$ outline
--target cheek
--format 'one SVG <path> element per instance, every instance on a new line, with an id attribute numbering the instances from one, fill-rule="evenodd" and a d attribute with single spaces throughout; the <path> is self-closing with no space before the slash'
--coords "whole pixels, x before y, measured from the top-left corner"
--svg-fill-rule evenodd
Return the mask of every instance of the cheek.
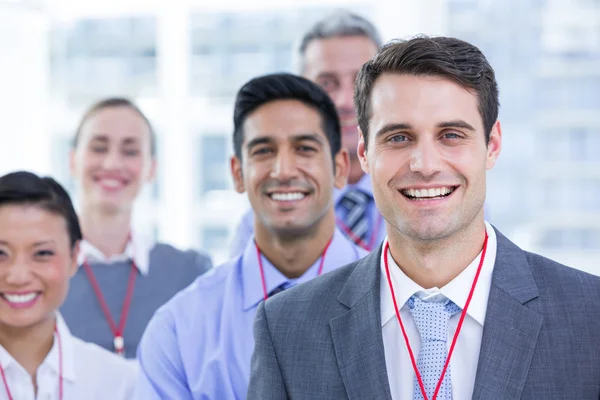
<path id="1" fill-rule="evenodd" d="M 387 149 L 377 150 L 371 151 L 369 148 L 367 157 L 370 168 L 372 179 L 380 181 L 387 181 L 391 179 L 401 171 L 408 162 L 408 161 L 400 152 Z"/>
<path id="2" fill-rule="evenodd" d="M 102 163 L 102 156 L 91 152 L 87 152 L 83 157 L 79 157 L 76 170 L 80 175 L 86 175 L 92 173 L 100 167 Z"/>
<path id="3" fill-rule="evenodd" d="M 271 165 L 267 160 L 262 162 L 255 162 L 249 163 L 244 165 L 242 176 L 246 189 L 251 191 L 259 187 L 264 181 L 268 179 L 271 171 Z"/>
<path id="4" fill-rule="evenodd" d="M 49 265 L 39 273 L 40 278 L 44 280 L 49 290 L 53 292 L 55 296 L 58 295 L 65 295 L 68 288 L 68 283 L 70 279 L 70 261 L 64 260 L 57 260 L 57 262 Z"/>
<path id="5" fill-rule="evenodd" d="M 125 165 L 130 174 L 139 179 L 143 178 L 143 175 L 149 173 L 151 166 L 151 162 L 147 160 L 140 158 L 133 158 L 135 159 L 126 160 Z"/>

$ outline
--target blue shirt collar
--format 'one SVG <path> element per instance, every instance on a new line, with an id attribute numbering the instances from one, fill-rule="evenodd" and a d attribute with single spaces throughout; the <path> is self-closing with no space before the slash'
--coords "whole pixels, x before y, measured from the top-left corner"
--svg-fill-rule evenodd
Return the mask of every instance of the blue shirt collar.
<path id="1" fill-rule="evenodd" d="M 264 300 L 264 293 L 261 278 L 255 241 L 253 236 L 248 242 L 240 260 L 241 264 L 242 274 L 243 308 L 245 311 L 257 305 L 260 301 Z M 262 256 L 266 287 L 267 293 L 269 293 L 284 283 L 288 283 L 294 285 L 309 281 L 317 276 L 321 260 L 321 257 L 300 277 L 293 279 L 288 278 L 279 271 L 266 257 Z M 342 233 L 336 227 L 331 244 L 326 255 L 323 267 L 323 274 L 346 264 L 345 262 L 340 263 L 340 259 L 339 254 L 348 254 L 348 263 L 354 260 L 352 257 L 352 251 L 348 251 L 354 245 L 348 241 Z"/>

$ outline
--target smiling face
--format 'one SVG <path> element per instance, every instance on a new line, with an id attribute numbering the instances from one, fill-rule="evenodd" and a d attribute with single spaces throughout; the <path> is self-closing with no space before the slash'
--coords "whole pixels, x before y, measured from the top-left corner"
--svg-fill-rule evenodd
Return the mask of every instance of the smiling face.
<path id="1" fill-rule="evenodd" d="M 0 209 L 0 328 L 26 328 L 45 323 L 54 317 L 54 313 L 63 302 L 68 292 L 69 280 L 77 268 L 77 258 L 78 244 L 72 249 L 65 218 L 58 214 L 52 213 L 35 205 L 2 205 Z"/>
<path id="2" fill-rule="evenodd" d="M 107 107 L 92 113 L 82 125 L 77 145 L 71 155 L 71 171 L 82 189 L 82 199 L 84 204 L 100 208 L 108 212 L 130 211 L 134 201 L 144 184 L 154 178 L 155 160 L 151 153 L 151 133 L 148 124 L 136 111 L 128 107 Z"/>
<path id="3" fill-rule="evenodd" d="M 256 217 L 256 222 L 269 231 L 281 236 L 304 235 L 317 229 L 324 216 L 329 213 L 333 215 L 333 186 L 340 188 L 345 186 L 348 166 L 348 156 L 346 150 L 341 150 L 332 161 L 331 149 L 322 125 L 322 118 L 318 111 L 297 100 L 276 100 L 263 105 L 248 115 L 243 126 L 242 160 L 233 157 L 231 163 L 232 173 L 237 191 L 241 193 L 246 191 Z"/>
<path id="4" fill-rule="evenodd" d="M 487 147 L 477 97 L 474 93 L 443 77 L 384 73 L 376 80 L 372 93 L 372 114 L 369 125 L 368 146 L 361 138 L 358 151 L 364 171 L 371 174 L 375 201 L 388 225 L 388 235 L 398 235 L 420 241 L 440 240 L 451 236 L 477 223 L 483 223 L 483 207 L 486 191 L 486 170 L 493 168 L 501 148 L 501 130 L 498 122 L 494 125 Z"/>

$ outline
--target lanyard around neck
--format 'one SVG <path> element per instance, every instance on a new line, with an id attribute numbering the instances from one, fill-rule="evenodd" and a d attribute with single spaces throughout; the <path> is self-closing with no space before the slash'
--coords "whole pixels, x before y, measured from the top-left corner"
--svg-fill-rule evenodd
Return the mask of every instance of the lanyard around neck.
<path id="1" fill-rule="evenodd" d="M 488 241 L 488 235 L 486 230 L 482 252 L 477 270 L 467 299 L 459 320 L 442 372 L 431 400 L 435 400 L 440 389 L 452 355 L 468 309 L 485 259 Z M 390 290 L 397 318 L 404 338 L 414 371 L 416 376 L 424 399 L 428 400 L 426 392 L 421 375 L 419 371 L 401 318 L 394 291 L 388 264 L 388 258 L 389 242 L 386 242 L 384 249 L 384 264 L 386 271 L 386 275 Z"/>
<path id="2" fill-rule="evenodd" d="M 256 248 L 259 267 L 260 274 L 264 297 L 264 300 L 267 300 L 268 296 L 267 288 L 264 270 L 262 260 L 262 256 L 261 251 L 257 243 L 255 241 L 255 246 Z M 328 250 L 333 239 L 333 236 L 328 242 L 325 247 L 322 254 L 317 276 L 321 275 L 323 270 L 325 257 Z"/>
<path id="3" fill-rule="evenodd" d="M 54 331 L 58 348 L 59 368 L 59 399 L 62 400 L 63 398 L 63 357 L 61 337 L 56 325 L 55 326 Z M 0 363 L 0 374 L 2 378 L 6 391 L 9 400 L 13 400 L 12 394 L 9 387 L 6 376 L 5 371 Z"/>
<path id="4" fill-rule="evenodd" d="M 133 295 L 138 267 L 132 257 L 130 271 L 125 298 L 121 310 L 119 324 L 116 324 L 112 316 L 108 305 L 96 278 L 90 265 L 86 257 L 83 263 L 84 270 L 90 283 L 111 331 L 113 336 L 113 343 L 115 351 L 118 355 L 124 356 L 125 352 L 124 341 L 123 335 L 128 316 Z M 131 241 L 131 234 L 129 238 Z"/>

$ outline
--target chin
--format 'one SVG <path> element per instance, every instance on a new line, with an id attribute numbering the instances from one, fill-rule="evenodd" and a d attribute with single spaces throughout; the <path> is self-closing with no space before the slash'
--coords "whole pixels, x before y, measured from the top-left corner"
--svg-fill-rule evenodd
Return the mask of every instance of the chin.
<path id="1" fill-rule="evenodd" d="M 404 236 L 406 236 L 414 240 L 426 242 L 440 240 L 450 237 L 456 230 L 452 224 L 436 219 L 437 220 L 424 222 L 425 221 L 413 221 L 409 222 L 405 221 L 398 221 L 397 226 L 401 228 L 397 230 Z"/>
<path id="2" fill-rule="evenodd" d="M 35 313 L 27 313 L 27 315 L 7 315 L 5 313 L 4 317 L 0 319 L 0 325 L 1 325 L 10 329 L 26 329 L 34 327 L 39 325 L 48 320 L 49 316 L 50 315 L 37 312 Z"/>

